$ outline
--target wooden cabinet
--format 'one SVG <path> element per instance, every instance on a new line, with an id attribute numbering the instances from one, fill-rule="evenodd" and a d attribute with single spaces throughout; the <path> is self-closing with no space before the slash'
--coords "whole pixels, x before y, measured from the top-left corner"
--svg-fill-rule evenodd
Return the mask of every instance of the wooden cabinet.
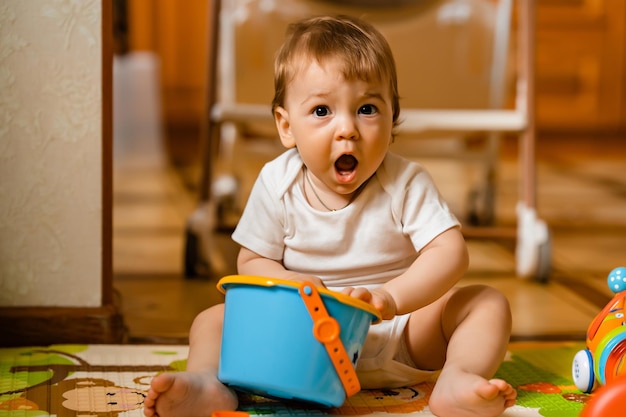
<path id="1" fill-rule="evenodd" d="M 539 130 L 589 130 L 602 131 L 623 130 L 626 126 L 626 3 L 622 0 L 537 0 L 536 46 L 536 81 L 537 125 Z"/>

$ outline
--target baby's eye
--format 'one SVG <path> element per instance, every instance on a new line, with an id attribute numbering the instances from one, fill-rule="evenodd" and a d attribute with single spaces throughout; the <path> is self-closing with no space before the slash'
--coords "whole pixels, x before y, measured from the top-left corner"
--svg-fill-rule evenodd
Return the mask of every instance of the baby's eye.
<path id="1" fill-rule="evenodd" d="M 367 104 L 362 106 L 359 109 L 359 113 L 361 114 L 372 115 L 378 112 L 376 106 L 375 106 L 371 104 Z"/>
<path id="2" fill-rule="evenodd" d="M 329 109 L 325 106 L 318 106 L 314 108 L 313 112 L 315 116 L 319 117 L 323 117 L 328 115 L 329 113 Z"/>

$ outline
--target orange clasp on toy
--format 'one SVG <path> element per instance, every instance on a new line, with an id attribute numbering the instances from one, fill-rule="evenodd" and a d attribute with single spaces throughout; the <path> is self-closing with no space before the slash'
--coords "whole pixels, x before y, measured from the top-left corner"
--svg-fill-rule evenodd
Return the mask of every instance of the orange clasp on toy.
<path id="1" fill-rule="evenodd" d="M 212 413 L 212 417 L 249 417 L 249 413 L 241 411 L 216 411 Z"/>
<path id="2" fill-rule="evenodd" d="M 328 314 L 322 299 L 314 285 L 309 282 L 303 282 L 299 288 L 299 292 L 310 315 L 313 321 L 313 333 L 316 340 L 323 344 L 327 351 L 333 365 L 343 385 L 347 398 L 360 391 L 360 384 L 351 361 L 340 338 L 340 327 L 338 322 Z"/>

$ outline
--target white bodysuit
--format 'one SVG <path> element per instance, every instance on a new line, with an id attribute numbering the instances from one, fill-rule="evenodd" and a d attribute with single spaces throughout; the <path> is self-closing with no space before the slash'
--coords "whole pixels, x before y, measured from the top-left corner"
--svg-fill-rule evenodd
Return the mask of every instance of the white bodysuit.
<path id="1" fill-rule="evenodd" d="M 329 289 L 336 290 L 349 286 L 374 288 L 401 274 L 413 263 L 421 249 L 441 233 L 460 224 L 440 195 L 430 176 L 421 165 L 389 152 L 382 164 L 357 197 L 345 208 L 331 212 L 319 211 L 310 206 L 303 192 L 304 166 L 296 149 L 290 149 L 263 167 L 254 185 L 241 218 L 232 236 L 235 242 L 262 256 L 281 262 L 288 270 L 320 277 Z M 419 382 L 430 376 L 431 372 L 420 371 L 395 359 L 399 349 L 405 349 L 402 335 L 408 319 L 408 314 L 372 326 L 357 365 L 357 371 L 363 388 L 399 387 Z"/>

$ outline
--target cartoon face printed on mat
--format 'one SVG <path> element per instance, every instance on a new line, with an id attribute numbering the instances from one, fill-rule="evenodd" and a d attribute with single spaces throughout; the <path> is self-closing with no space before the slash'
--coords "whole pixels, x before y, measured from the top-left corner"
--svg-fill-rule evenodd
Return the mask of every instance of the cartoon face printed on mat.
<path id="1" fill-rule="evenodd" d="M 358 396 L 349 398 L 341 409 L 342 414 L 364 415 L 374 412 L 393 412 L 397 413 L 421 411 L 425 409 L 428 403 L 428 399 L 426 395 L 426 383 L 422 383 L 411 387 L 377 390 L 362 390 Z"/>
<path id="2" fill-rule="evenodd" d="M 388 389 L 372 391 L 372 395 L 375 400 L 383 402 L 386 405 L 392 405 L 402 404 L 415 401 L 424 396 L 424 393 L 419 391 L 412 387 L 406 387 L 404 388 Z"/>
<path id="3" fill-rule="evenodd" d="M 143 402 L 147 392 L 131 388 L 117 386 L 110 381 L 102 379 L 93 379 L 77 379 L 73 385 L 74 380 L 69 379 L 62 382 L 69 384 L 70 389 L 62 393 L 63 400 L 62 406 L 68 410 L 93 412 L 96 416 L 100 413 L 108 413 L 126 411 L 137 409 L 143 407 Z"/>
<path id="4" fill-rule="evenodd" d="M 142 408 L 147 391 L 118 386 L 113 382 L 105 379 L 95 378 L 69 378 L 50 386 L 39 386 L 29 390 L 22 396 L 0 403 L 0 410 L 15 410 L 30 411 L 41 410 L 54 414 L 58 417 L 65 417 L 81 415 L 88 415 L 92 417 L 117 417 L 122 412 Z M 50 398 L 61 398 L 61 401 L 50 401 Z"/>
<path id="5" fill-rule="evenodd" d="M 82 358 L 72 353 L 56 350 L 33 349 L 24 351 L 24 358 L 39 358 L 37 362 L 32 361 L 13 366 L 4 371 L 11 381 L 17 375 L 22 375 L 26 372 L 33 375 L 46 375 L 35 383 L 28 381 L 22 381 L 23 385 L 16 389 L 0 392 L 0 410 L 42 410 L 59 417 L 83 415 L 93 417 L 116 417 L 122 412 L 142 408 L 150 378 L 157 372 L 176 370 L 172 366 L 152 365 L 91 365 Z M 146 386 L 146 390 L 121 386 L 107 379 L 86 377 L 74 378 L 69 376 L 79 372 L 103 375 L 110 371 L 114 373 L 124 372 L 141 373 L 142 376 L 135 377 L 132 385 L 136 387 Z M 46 358 L 50 359 L 53 363 L 47 363 Z"/>

